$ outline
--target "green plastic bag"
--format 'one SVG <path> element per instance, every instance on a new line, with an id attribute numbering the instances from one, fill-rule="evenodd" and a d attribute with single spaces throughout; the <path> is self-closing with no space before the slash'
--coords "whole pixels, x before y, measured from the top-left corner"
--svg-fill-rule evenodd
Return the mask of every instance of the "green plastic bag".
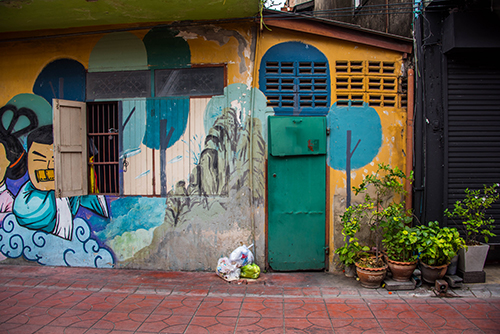
<path id="1" fill-rule="evenodd" d="M 242 267 L 241 268 L 240 278 L 250 278 L 255 279 L 259 277 L 260 273 L 261 270 L 260 270 L 259 266 L 254 263 L 253 264 L 249 264 Z"/>

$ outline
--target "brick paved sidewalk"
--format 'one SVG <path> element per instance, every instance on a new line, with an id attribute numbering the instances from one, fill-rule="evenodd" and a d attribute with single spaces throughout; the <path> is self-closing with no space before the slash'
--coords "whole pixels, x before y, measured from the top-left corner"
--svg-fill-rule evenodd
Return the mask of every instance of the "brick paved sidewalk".
<path id="1" fill-rule="evenodd" d="M 325 273 L 269 273 L 254 281 L 227 283 L 213 273 L 201 272 L 166 272 L 114 269 L 56 268 L 52 267 L 0 265 L 0 333 L 236 333 L 500 333 L 500 293 L 497 285 L 471 285 L 453 293 L 454 298 L 436 298 L 428 286 L 411 291 L 390 293 L 384 289 L 371 290 L 359 288 L 357 282 L 344 276 Z"/>

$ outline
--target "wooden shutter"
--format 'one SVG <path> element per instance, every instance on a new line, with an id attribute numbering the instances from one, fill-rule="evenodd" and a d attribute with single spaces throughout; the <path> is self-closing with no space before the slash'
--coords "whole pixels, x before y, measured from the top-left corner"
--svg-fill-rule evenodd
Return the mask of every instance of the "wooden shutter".
<path id="1" fill-rule="evenodd" d="M 54 135 L 55 157 L 55 181 L 56 197 L 67 197 L 85 195 L 88 193 L 87 159 L 88 159 L 87 150 L 86 115 L 86 104 L 82 102 L 53 99 L 53 121 Z"/>

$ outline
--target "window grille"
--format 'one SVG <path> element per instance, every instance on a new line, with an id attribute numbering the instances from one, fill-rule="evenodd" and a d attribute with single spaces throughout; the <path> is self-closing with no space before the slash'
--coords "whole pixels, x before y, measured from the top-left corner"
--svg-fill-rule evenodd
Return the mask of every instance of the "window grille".
<path id="1" fill-rule="evenodd" d="M 150 71 L 119 71 L 117 72 L 95 72 L 87 73 L 87 85 L 86 89 L 87 95 L 87 100 L 107 99 L 128 98 L 147 97 L 151 96 L 151 76 Z"/>
<path id="2" fill-rule="evenodd" d="M 99 103 L 87 103 L 87 110 L 88 144 L 89 160 L 89 193 L 114 194 L 119 194 L 119 113 L 117 102 L 103 102 Z"/>
<path id="3" fill-rule="evenodd" d="M 328 64 L 326 62 L 302 61 L 267 61 L 265 65 L 265 93 L 268 99 L 268 105 L 274 108 L 276 114 L 326 114 L 330 104 Z"/>
<path id="4" fill-rule="evenodd" d="M 217 67 L 200 67 L 181 69 L 171 69 L 155 70 L 155 97 L 181 96 L 205 96 L 222 95 L 224 88 L 224 73 L 225 69 L 222 65 Z"/>
<path id="5" fill-rule="evenodd" d="M 406 102 L 401 91 L 399 91 L 401 83 L 396 72 L 396 65 L 394 62 L 380 61 L 354 61 L 340 60 L 335 62 L 335 97 L 338 105 L 347 106 L 351 100 L 351 105 L 357 106 L 367 102 L 370 106 L 391 107 L 406 107 Z"/>

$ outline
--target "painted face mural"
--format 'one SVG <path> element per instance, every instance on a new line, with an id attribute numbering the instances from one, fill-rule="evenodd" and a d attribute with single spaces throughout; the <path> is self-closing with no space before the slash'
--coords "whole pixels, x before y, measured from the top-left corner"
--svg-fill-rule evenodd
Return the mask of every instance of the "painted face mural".
<path id="1" fill-rule="evenodd" d="M 30 180 L 34 187 L 39 190 L 48 191 L 55 189 L 54 164 L 54 151 L 52 143 L 46 144 L 34 142 L 29 149 L 28 154 L 28 171 Z"/>
<path id="2" fill-rule="evenodd" d="M 28 168 L 30 180 L 24 185 L 14 203 L 14 211 L 20 225 L 35 230 L 42 230 L 68 240 L 72 240 L 73 228 L 72 215 L 76 214 L 80 206 L 88 208 L 102 216 L 108 216 L 106 201 L 103 196 L 94 196 L 63 198 L 56 198 L 54 190 L 53 148 L 52 125 L 47 125 L 34 130 L 28 137 Z"/>
<path id="3" fill-rule="evenodd" d="M 76 216 L 80 208 L 83 207 L 102 217 L 108 217 L 107 203 L 104 196 L 81 196 L 66 198 L 56 198 L 54 188 L 54 154 L 52 125 L 38 126 L 38 115 L 31 109 L 10 104 L 0 109 L 0 131 L 2 135 L 0 139 L 1 203 L 3 224 L 0 229 L 0 252 L 8 257 L 15 258 L 22 256 L 27 260 L 36 261 L 41 264 L 57 265 L 108 267 L 114 266 L 114 259 L 109 250 L 102 248 L 96 240 L 92 238 L 90 226 L 85 220 Z M 12 192 L 6 180 L 15 178 L 26 181 L 20 186 L 14 186 Z M 17 103 L 28 101 L 36 106 L 36 101 L 42 100 L 33 94 L 32 97 L 24 96 Z M 26 152 L 21 142 L 25 142 L 27 148 Z"/>

